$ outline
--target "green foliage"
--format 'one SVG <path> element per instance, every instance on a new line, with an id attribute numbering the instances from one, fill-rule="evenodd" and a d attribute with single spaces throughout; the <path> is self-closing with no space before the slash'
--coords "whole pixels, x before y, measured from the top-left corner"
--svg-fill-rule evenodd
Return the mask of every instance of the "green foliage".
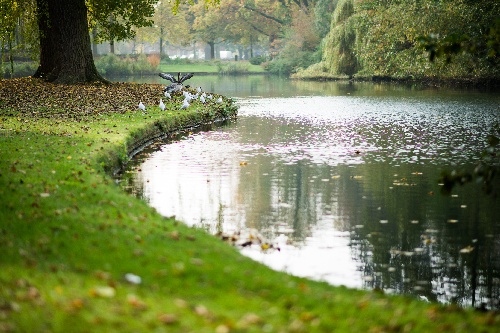
<path id="1" fill-rule="evenodd" d="M 38 34 L 35 10 L 36 6 L 35 0 L 0 0 L 0 51 L 0 67 L 2 67 L 6 54 L 11 67 L 9 72 L 16 72 L 14 62 L 16 57 L 20 56 L 30 58 L 34 58 L 38 53 L 38 41 L 37 43 Z"/>
<path id="2" fill-rule="evenodd" d="M 320 0 L 316 2 L 314 9 L 315 17 L 315 25 L 320 37 L 323 38 L 327 35 L 330 30 L 332 15 L 337 5 L 338 0 Z"/>
<path id="3" fill-rule="evenodd" d="M 248 73 L 250 63 L 246 62 L 233 62 L 235 61 L 226 62 L 218 61 L 217 64 L 217 69 L 219 74 L 239 74 Z"/>
<path id="4" fill-rule="evenodd" d="M 330 73 L 340 75 L 346 75 L 351 76 L 357 72 L 358 68 L 358 61 L 355 55 L 354 50 L 356 39 L 356 22 L 352 17 L 354 13 L 354 4 L 352 0 L 340 0 L 333 14 L 333 18 L 331 30 L 326 39 L 323 55 L 323 60 L 329 69 Z"/>
<path id="5" fill-rule="evenodd" d="M 458 54 L 463 53 L 474 54 L 478 57 L 484 57 L 493 64 L 498 65 L 500 52 L 500 18 L 497 18 L 488 28 L 488 32 L 478 37 L 472 37 L 463 33 L 454 33 L 441 37 L 437 34 L 432 34 L 418 37 L 418 41 L 423 48 L 428 52 L 431 63 L 437 58 L 445 58 L 447 63 L 451 63 L 452 58 Z"/>
<path id="6" fill-rule="evenodd" d="M 281 75 L 289 75 L 303 68 L 306 68 L 320 60 L 321 55 L 321 51 L 312 52 L 308 51 L 296 50 L 293 52 L 289 49 L 281 53 L 280 56 L 268 62 L 262 64 L 266 70 L 274 74 Z"/>
<path id="7" fill-rule="evenodd" d="M 253 65 L 260 65 L 266 61 L 267 59 L 267 57 L 262 55 L 258 56 L 255 56 L 249 59 L 249 62 Z"/>
<path id="8" fill-rule="evenodd" d="M 139 27 L 152 26 L 153 22 L 151 19 L 154 14 L 154 6 L 157 1 L 153 0 L 87 0 L 86 3 L 89 14 L 89 22 L 91 28 L 97 28 L 97 32 L 95 36 L 96 41 L 105 41 L 114 40 L 118 41 L 132 38 L 136 35 L 132 27 Z"/>
<path id="9" fill-rule="evenodd" d="M 318 31 L 316 30 L 314 13 L 307 13 L 303 11 L 293 12 L 291 25 L 286 29 L 284 37 L 279 45 L 279 51 L 277 56 L 269 62 L 264 64 L 265 69 L 273 73 L 280 75 L 287 75 L 294 73 L 303 68 L 305 68 L 321 60 L 321 52 L 319 48 L 321 40 L 318 36 Z"/>
<path id="10" fill-rule="evenodd" d="M 443 171 L 439 181 L 443 184 L 441 188 L 441 192 L 446 195 L 450 194 L 455 186 L 459 185 L 463 185 L 474 182 L 482 185 L 483 190 L 486 194 L 490 194 L 494 191 L 493 184 L 493 180 L 498 171 L 498 158 L 500 155 L 500 126 L 496 125 L 492 132 L 487 139 L 487 147 L 483 152 L 482 157 L 480 161 L 472 172 L 465 170 L 459 171 L 455 170 L 451 171 Z"/>
<path id="11" fill-rule="evenodd" d="M 371 1 L 355 2 L 354 7 L 348 5 L 349 1 L 340 1 L 333 16 L 331 30 L 323 42 L 323 59 L 329 73 L 338 74 L 344 73 L 361 77 L 379 76 L 404 79 L 435 78 L 444 79 L 448 78 L 471 79 L 483 78 L 494 79 L 500 77 L 499 55 L 500 35 L 500 3 L 488 1 L 435 1 L 431 0 L 411 1 Z M 428 57 L 423 49 L 428 50 Z"/>
<path id="12" fill-rule="evenodd" d="M 4 65 L 1 69 L 0 76 L 4 78 L 14 78 L 30 76 L 34 74 L 38 66 L 38 64 L 33 62 L 14 62 L 13 65 L 13 72 L 11 72 L 12 68 L 10 65 Z"/>

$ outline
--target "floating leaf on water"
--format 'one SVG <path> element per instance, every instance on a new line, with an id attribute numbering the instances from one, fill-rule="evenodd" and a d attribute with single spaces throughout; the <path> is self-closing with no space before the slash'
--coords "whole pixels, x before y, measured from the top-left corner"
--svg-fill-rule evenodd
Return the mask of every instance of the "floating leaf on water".
<path id="1" fill-rule="evenodd" d="M 417 224 L 420 222 L 417 220 L 411 220 L 410 222 L 413 224 Z"/>
<path id="2" fill-rule="evenodd" d="M 389 267 L 388 270 L 390 272 L 395 272 L 396 270 L 396 268 L 394 267 Z"/>
<path id="3" fill-rule="evenodd" d="M 464 204 L 459 207 L 461 208 L 467 208 L 467 205 Z"/>
<path id="4" fill-rule="evenodd" d="M 380 220 L 379 222 L 382 224 L 386 224 L 390 221 L 386 220 Z"/>
<path id="5" fill-rule="evenodd" d="M 474 249 L 474 247 L 470 246 L 468 246 L 464 248 L 459 251 L 460 253 L 464 254 L 472 252 Z"/>
<path id="6" fill-rule="evenodd" d="M 447 222 L 450 223 L 456 223 L 459 221 L 456 219 L 448 219 Z"/>
<path id="7" fill-rule="evenodd" d="M 248 165 L 248 162 L 242 161 L 244 162 L 240 162 L 239 164 L 240 166 L 244 166 Z"/>

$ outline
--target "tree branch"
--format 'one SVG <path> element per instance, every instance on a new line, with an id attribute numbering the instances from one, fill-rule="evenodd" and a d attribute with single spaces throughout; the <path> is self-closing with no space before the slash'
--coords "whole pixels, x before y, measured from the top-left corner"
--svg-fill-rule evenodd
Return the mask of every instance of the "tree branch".
<path id="1" fill-rule="evenodd" d="M 243 4 L 243 8 L 250 10 L 264 17 L 272 20 L 282 25 L 285 25 L 286 22 L 273 16 L 267 14 L 257 9 L 252 7 L 245 4 L 244 6 Z"/>

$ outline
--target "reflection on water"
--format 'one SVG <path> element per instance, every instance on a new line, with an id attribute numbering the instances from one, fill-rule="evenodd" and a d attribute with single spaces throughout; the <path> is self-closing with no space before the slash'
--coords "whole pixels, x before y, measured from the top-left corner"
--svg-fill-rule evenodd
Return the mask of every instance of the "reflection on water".
<path id="1" fill-rule="evenodd" d="M 341 285 L 360 288 L 379 288 L 388 292 L 410 294 L 433 301 L 451 302 L 466 306 L 477 306 L 482 301 L 497 309 L 500 292 L 500 227 L 497 197 L 483 195 L 478 186 L 471 185 L 458 189 L 451 197 L 440 195 L 437 181 L 441 170 L 457 165 L 472 166 L 484 148 L 485 130 L 500 120 L 499 97 L 472 94 L 402 93 L 369 91 L 365 93 L 351 89 L 352 93 L 343 95 L 278 98 L 248 98 L 239 100 L 241 107 L 237 122 L 177 139 L 143 154 L 123 178 L 124 187 L 144 198 L 163 215 L 173 215 L 189 224 L 205 228 L 211 232 L 239 230 L 246 227 L 255 228 L 281 247 L 281 251 L 262 252 L 244 249 L 244 253 L 276 269 Z"/>

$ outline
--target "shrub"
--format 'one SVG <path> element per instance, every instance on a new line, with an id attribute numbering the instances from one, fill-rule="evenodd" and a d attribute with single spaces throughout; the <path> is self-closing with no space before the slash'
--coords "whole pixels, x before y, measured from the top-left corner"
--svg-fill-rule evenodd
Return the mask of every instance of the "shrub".
<path id="1" fill-rule="evenodd" d="M 228 62 L 226 63 L 220 62 L 217 63 L 218 71 L 221 74 L 240 74 L 248 72 L 249 67 L 249 63 L 247 62 Z"/>
<path id="2" fill-rule="evenodd" d="M 38 64 L 34 62 L 14 62 L 14 71 L 15 72 L 11 73 L 11 64 L 4 62 L 2 68 L 0 68 L 0 77 L 7 78 L 12 78 L 25 77 L 33 75 L 38 68 Z"/>
<path id="3" fill-rule="evenodd" d="M 149 56 L 148 54 L 147 60 L 152 67 L 155 68 L 160 64 L 160 59 L 161 61 L 159 54 L 150 54 Z"/>
<path id="4" fill-rule="evenodd" d="M 257 56 L 250 58 L 249 62 L 253 65 L 261 65 L 263 63 L 267 60 L 265 56 L 261 55 Z"/>
<path id="5" fill-rule="evenodd" d="M 106 76 L 129 75 L 136 75 L 151 74 L 155 73 L 159 62 L 159 56 L 155 55 L 148 57 L 146 55 L 142 54 L 134 58 L 134 57 L 127 56 L 123 58 L 113 54 L 108 54 L 95 60 L 95 64 L 99 72 Z M 156 66 L 152 65 L 157 62 Z"/>

